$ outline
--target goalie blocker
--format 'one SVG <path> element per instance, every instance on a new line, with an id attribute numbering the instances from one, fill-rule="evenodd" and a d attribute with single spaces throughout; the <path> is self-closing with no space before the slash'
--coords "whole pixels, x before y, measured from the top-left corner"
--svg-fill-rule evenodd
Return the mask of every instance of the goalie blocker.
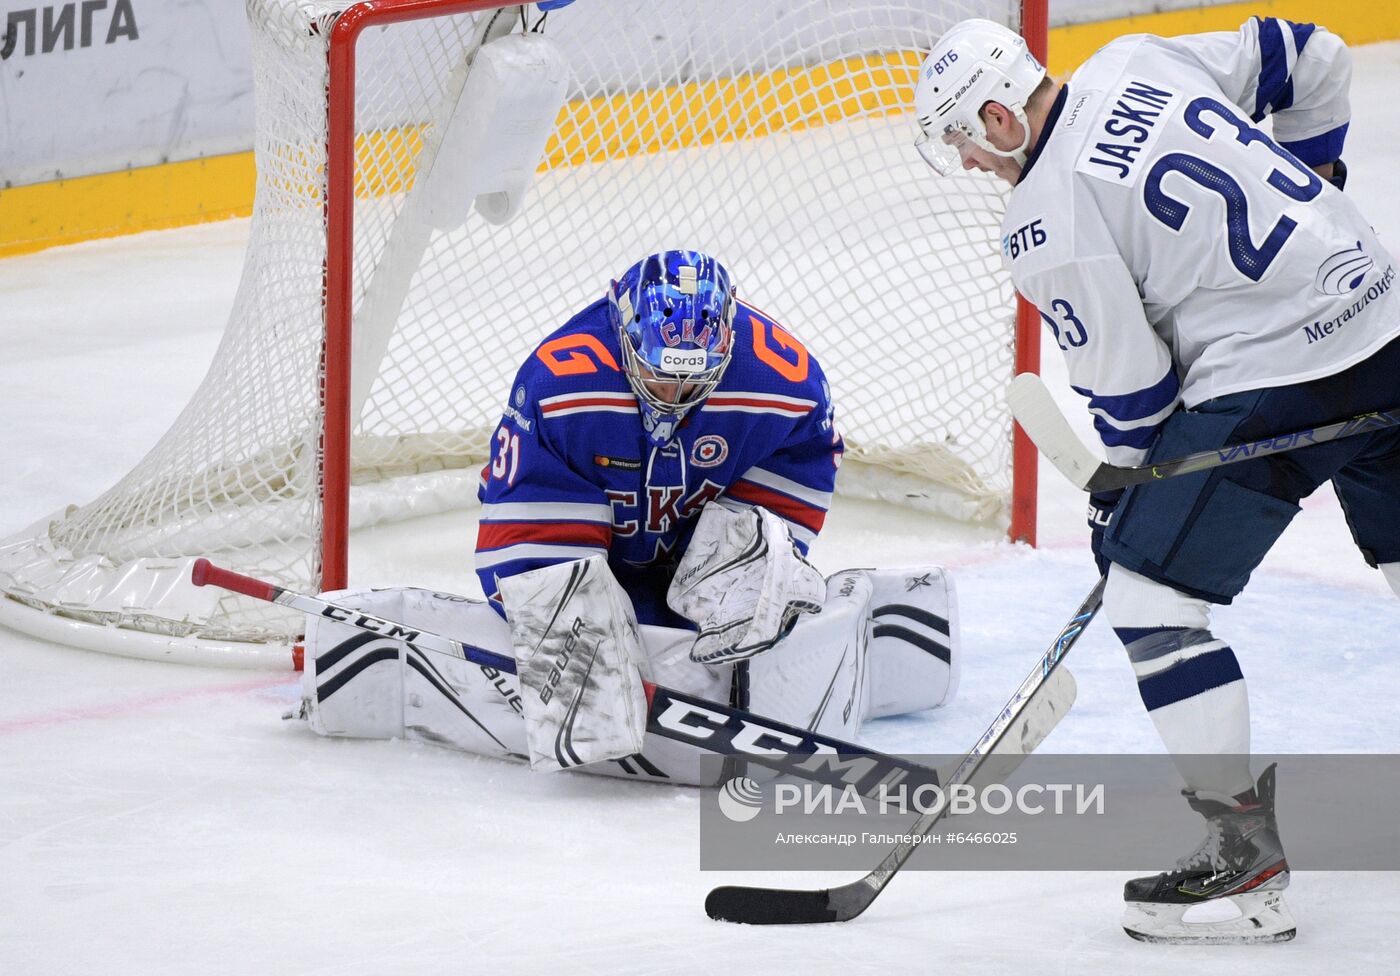
<path id="1" fill-rule="evenodd" d="M 629 602 L 601 556 L 561 564 L 500 580 L 510 625 L 481 600 L 416 588 L 339 591 L 336 602 L 433 632 L 455 635 L 519 661 L 520 678 L 465 661 L 426 655 L 402 642 L 363 632 L 325 617 L 311 618 L 307 633 L 302 716 L 319 735 L 415 739 L 488 756 L 530 762 L 534 769 L 582 768 L 598 774 L 700 785 L 713 783 L 714 770 L 701 764 L 702 751 L 690 744 L 645 733 L 642 679 L 715 701 L 728 697 L 734 663 L 697 663 L 691 655 L 714 659 L 716 630 L 744 635 L 752 711 L 836 738 L 852 739 L 864 720 L 944 705 L 954 696 L 960 659 L 955 595 L 949 574 L 939 568 L 844 570 L 822 581 L 805 562 L 786 559 L 791 541 L 756 509 L 735 513 L 713 504 L 705 509 L 695 536 L 710 539 L 704 563 L 681 564 L 670 597 L 678 612 L 688 605 L 702 632 L 636 625 Z M 726 610 L 756 608 L 755 623 L 785 632 L 765 634 L 725 616 Z M 738 598 L 696 601 L 711 575 Z M 750 576 L 735 578 L 735 565 L 748 563 Z M 789 580 L 771 578 L 774 571 L 794 573 Z"/>

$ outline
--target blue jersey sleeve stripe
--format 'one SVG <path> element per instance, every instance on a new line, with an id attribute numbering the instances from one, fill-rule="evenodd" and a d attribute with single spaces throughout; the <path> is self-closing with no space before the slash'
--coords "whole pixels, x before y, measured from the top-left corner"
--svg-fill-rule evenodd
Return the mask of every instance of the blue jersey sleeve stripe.
<path id="1" fill-rule="evenodd" d="M 1316 31 L 1316 25 L 1309 23 L 1297 23 L 1285 21 L 1291 29 L 1294 39 L 1294 46 L 1296 55 L 1301 56 L 1311 36 Z"/>
<path id="2" fill-rule="evenodd" d="M 1345 123 L 1335 129 L 1320 135 L 1297 141 L 1279 143 L 1282 147 L 1290 152 L 1305 164 L 1312 166 L 1333 162 L 1341 157 L 1346 135 L 1350 124 Z"/>
<path id="3" fill-rule="evenodd" d="M 1158 425 L 1151 425 L 1125 430 L 1121 430 L 1113 426 L 1100 416 L 1095 416 L 1094 425 L 1105 447 L 1124 447 L 1145 450 L 1151 446 L 1158 432 Z"/>
<path id="4" fill-rule="evenodd" d="M 1289 21 L 1280 22 L 1291 30 L 1293 41 L 1294 55 L 1293 62 L 1295 66 L 1316 26 L 1310 23 L 1300 24 Z M 1292 70 L 1288 70 L 1286 79 L 1277 96 L 1271 100 L 1270 107 L 1272 112 L 1279 112 L 1289 109 L 1293 104 L 1295 91 L 1292 74 Z"/>
<path id="5" fill-rule="evenodd" d="M 1076 392 L 1088 398 L 1090 411 L 1101 411 L 1114 421 L 1126 423 L 1144 419 L 1160 412 L 1173 404 L 1179 393 L 1179 381 L 1174 368 L 1169 368 L 1165 375 L 1152 386 L 1129 393 L 1116 395 L 1098 395 L 1088 388 L 1072 387 Z"/>
<path id="6" fill-rule="evenodd" d="M 1296 64 L 1297 57 L 1302 54 L 1317 26 L 1310 23 L 1301 24 L 1275 18 L 1257 18 L 1261 64 L 1252 120 L 1260 122 L 1268 113 L 1282 111 L 1291 107 L 1294 99 L 1294 88 L 1288 47 L 1284 32 L 1285 26 L 1291 36 L 1293 51 L 1291 60 Z"/>
<path id="7" fill-rule="evenodd" d="M 1273 17 L 1263 18 L 1257 17 L 1261 64 L 1255 98 L 1255 107 L 1251 118 L 1256 122 L 1260 121 L 1268 114 L 1290 80 L 1287 62 L 1287 53 L 1279 20 Z"/>

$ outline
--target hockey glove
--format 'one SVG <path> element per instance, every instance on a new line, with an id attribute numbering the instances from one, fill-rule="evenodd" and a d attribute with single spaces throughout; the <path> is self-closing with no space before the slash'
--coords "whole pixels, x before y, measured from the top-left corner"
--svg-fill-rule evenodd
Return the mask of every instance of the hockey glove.
<path id="1" fill-rule="evenodd" d="M 1333 171 L 1329 181 L 1332 185 L 1340 191 L 1344 191 L 1347 180 L 1348 171 L 1345 163 L 1340 158 L 1333 162 Z"/>
<path id="2" fill-rule="evenodd" d="M 760 506 L 733 511 L 718 503 L 706 505 L 667 593 L 668 606 L 698 625 L 698 635 L 689 655 L 692 662 L 712 665 L 747 659 L 775 645 L 792 629 L 799 614 L 820 612 L 826 591 L 825 579 L 796 551 L 787 528 L 780 518 Z"/>
<path id="3" fill-rule="evenodd" d="M 1123 492 L 1122 488 L 1109 491 L 1090 494 L 1087 516 L 1088 523 L 1091 530 L 1091 546 L 1094 559 L 1101 575 L 1107 574 L 1110 561 L 1101 554 L 1104 535 Z"/>

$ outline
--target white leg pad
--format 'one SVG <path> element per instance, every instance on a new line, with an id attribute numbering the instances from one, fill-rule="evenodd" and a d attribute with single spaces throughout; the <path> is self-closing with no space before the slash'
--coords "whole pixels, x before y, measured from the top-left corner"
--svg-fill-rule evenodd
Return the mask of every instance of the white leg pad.
<path id="1" fill-rule="evenodd" d="M 904 714 L 948 704 L 955 696 L 960 676 L 961 654 L 956 592 L 950 571 L 934 567 L 863 570 L 871 584 L 868 697 L 867 717 L 872 718 Z"/>
<path id="2" fill-rule="evenodd" d="M 855 570 L 835 574 L 826 581 L 826 596 L 819 614 L 801 616 L 791 632 L 765 653 L 750 659 L 750 711 L 847 741 L 855 738 L 864 715 L 868 631 L 867 624 L 871 585 L 866 571 Z"/>
<path id="3" fill-rule="evenodd" d="M 305 716 L 311 729 L 321 735 L 382 739 L 405 738 L 498 758 L 528 762 L 521 687 L 516 676 L 441 655 L 412 651 L 400 644 L 325 618 L 309 618 L 303 683 Z M 343 590 L 327 596 L 337 603 L 465 641 L 508 657 L 513 655 L 509 625 L 483 601 L 421 589 Z M 712 668 L 693 664 L 687 656 L 695 635 L 691 631 L 645 626 L 640 629 L 649 657 L 641 666 L 647 679 L 708 700 L 727 701 L 731 679 L 729 667 Z M 702 783 L 701 751 L 690 745 L 648 734 L 641 755 L 582 768 L 587 773 L 688 784 Z"/>
<path id="4" fill-rule="evenodd" d="M 888 715 L 947 702 L 957 683 L 957 613 L 951 581 L 942 570 L 848 570 L 829 577 L 821 613 L 802 616 L 784 641 L 750 661 L 750 711 L 854 742 L 872 701 L 884 703 Z M 526 762 L 522 688 L 516 677 L 436 654 L 426 654 L 323 617 L 308 622 L 305 683 L 307 720 L 322 735 L 415 739 L 475 753 Z M 513 656 L 510 628 L 485 602 L 421 589 L 348 590 L 329 596 L 335 602 L 465 641 L 502 655 Z M 637 663 L 645 679 L 712 701 L 728 701 L 732 665 L 704 666 L 688 659 L 694 632 L 642 626 L 643 660 Z M 684 743 L 647 734 L 641 755 L 585 766 L 582 771 L 612 776 L 701 785 L 703 751 Z M 872 608 L 911 606 L 948 621 L 948 632 L 890 610 L 872 617 Z M 896 622 L 922 637 L 918 646 L 881 628 Z M 949 663 L 920 645 L 947 643 Z M 927 575 L 927 583 L 908 588 L 910 580 Z M 881 683 L 882 694 L 872 696 L 872 683 Z"/>
<path id="5" fill-rule="evenodd" d="M 320 735 L 371 738 L 412 738 L 504 758 L 523 758 L 525 751 L 519 687 L 514 676 L 441 655 L 430 654 L 329 619 L 309 617 L 303 684 L 307 723 Z M 434 632 L 450 635 L 497 653 L 510 654 L 509 627 L 482 601 L 426 590 L 398 589 L 348 590 L 327 595 L 333 602 Z"/>

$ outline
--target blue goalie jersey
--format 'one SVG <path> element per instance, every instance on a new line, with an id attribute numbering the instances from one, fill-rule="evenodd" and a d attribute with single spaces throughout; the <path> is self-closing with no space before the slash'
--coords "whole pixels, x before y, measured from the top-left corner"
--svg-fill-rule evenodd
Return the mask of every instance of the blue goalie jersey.
<path id="1" fill-rule="evenodd" d="M 556 563 L 605 554 L 617 579 L 632 597 L 640 623 L 690 626 L 666 607 L 665 592 L 701 507 L 716 499 L 765 507 L 784 519 L 803 553 L 823 525 L 844 446 L 835 426 L 829 386 L 815 357 L 783 327 L 741 302 L 734 319 L 733 356 L 717 388 L 688 414 L 666 447 L 654 447 L 646 437 L 636 398 L 621 367 L 622 357 L 606 298 L 598 300 L 544 340 L 517 372 L 478 490 L 483 505 L 476 550 L 476 568 L 484 591 L 500 610 L 497 579 Z"/>

